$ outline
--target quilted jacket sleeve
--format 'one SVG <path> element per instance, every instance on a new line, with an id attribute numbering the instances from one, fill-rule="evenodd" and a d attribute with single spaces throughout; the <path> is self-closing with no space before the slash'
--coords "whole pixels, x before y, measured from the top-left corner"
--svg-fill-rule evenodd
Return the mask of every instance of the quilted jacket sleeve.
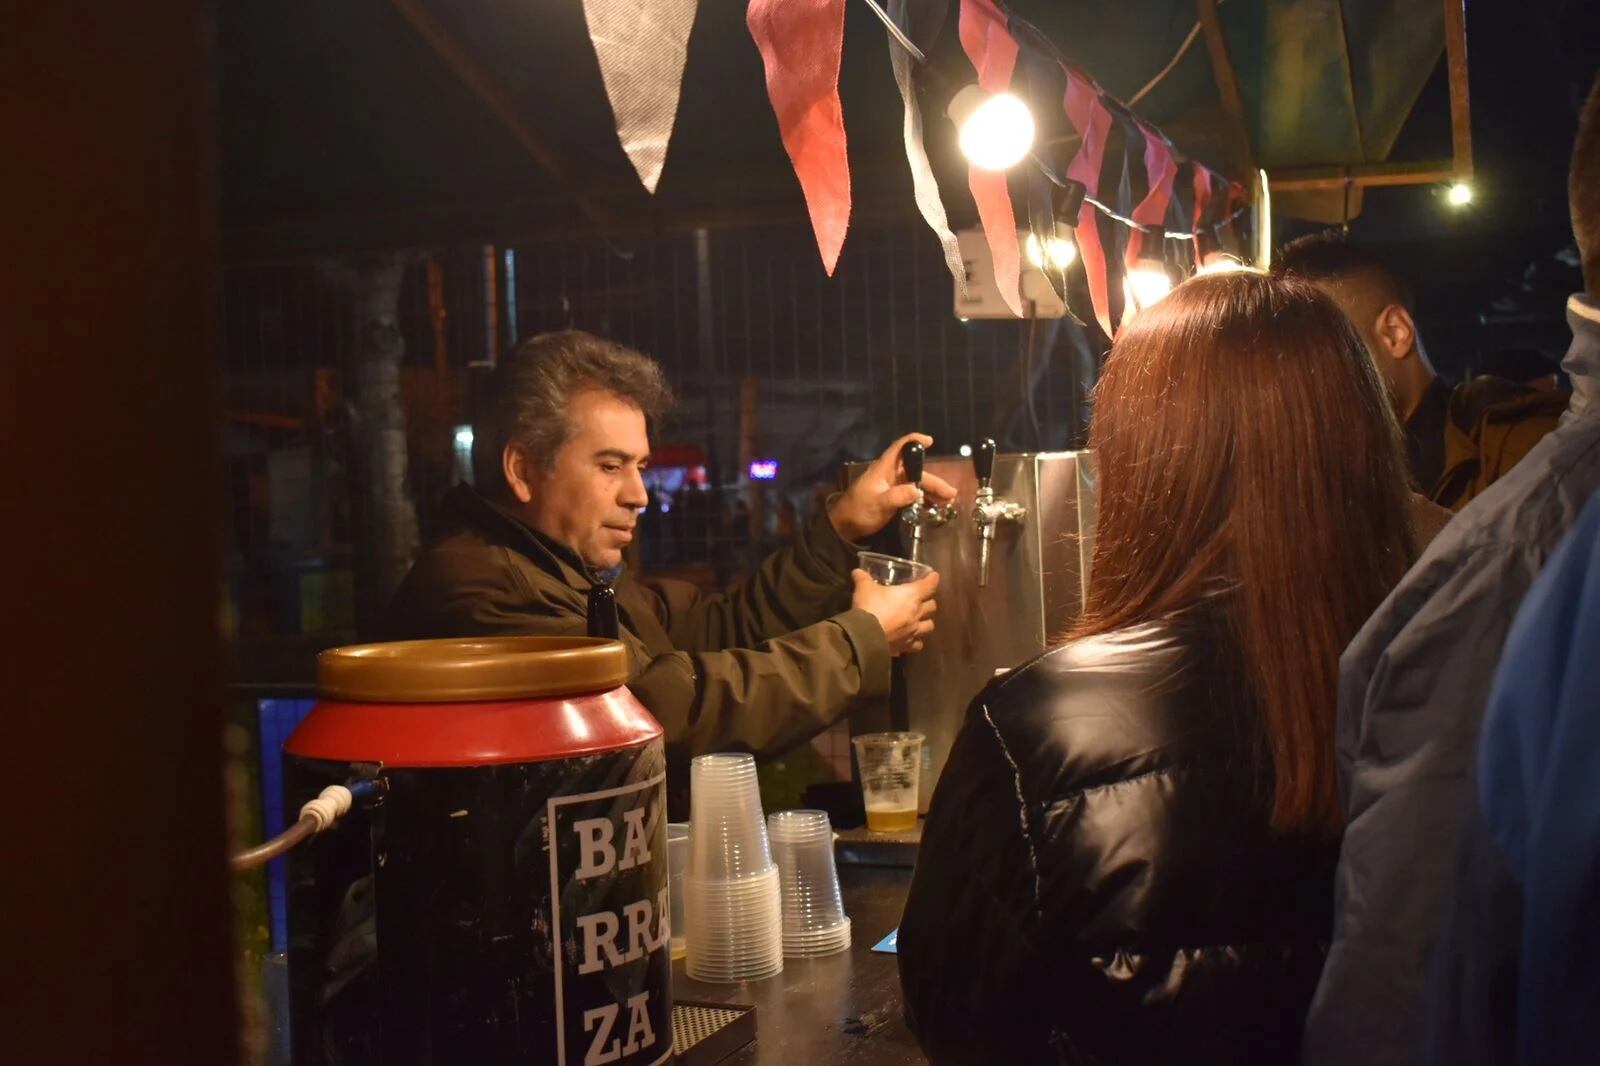
<path id="1" fill-rule="evenodd" d="M 954 743 L 928 815 L 898 939 L 898 953 L 906 1018 L 933 1063 L 1028 1062 L 1030 1049 L 1042 1048 L 1050 1028 L 1035 977 L 1041 965 L 1032 852 L 1018 800 L 1018 778 L 984 705 L 975 703 Z"/>

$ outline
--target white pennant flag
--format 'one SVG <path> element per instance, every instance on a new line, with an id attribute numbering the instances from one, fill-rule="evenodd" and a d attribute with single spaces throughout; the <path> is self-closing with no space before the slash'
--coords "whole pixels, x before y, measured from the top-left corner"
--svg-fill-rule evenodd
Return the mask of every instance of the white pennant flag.
<path id="1" fill-rule="evenodd" d="M 907 155 L 913 177 L 915 201 L 923 217 L 940 241 L 947 266 L 951 273 L 958 293 L 965 297 L 967 291 L 965 267 L 956 237 L 950 228 L 937 185 L 923 142 L 921 114 L 911 76 L 911 58 L 891 34 L 888 43 L 893 71 L 905 106 L 904 135 Z M 891 20 L 904 30 L 908 30 L 907 0 L 889 0 L 887 8 Z"/>
<path id="2" fill-rule="evenodd" d="M 585 16 L 617 127 L 618 139 L 647 190 L 654 194 L 662 172 L 676 116 L 689 39 L 699 0 L 582 0 Z"/>

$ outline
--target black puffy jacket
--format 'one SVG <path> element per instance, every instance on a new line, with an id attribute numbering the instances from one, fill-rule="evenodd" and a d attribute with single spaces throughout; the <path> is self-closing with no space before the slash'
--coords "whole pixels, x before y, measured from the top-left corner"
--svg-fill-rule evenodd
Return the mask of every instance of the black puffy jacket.
<path id="1" fill-rule="evenodd" d="M 907 1019 L 934 1063 L 1293 1063 L 1329 933 L 1336 841 L 1285 836 L 1268 830 L 1271 770 L 1259 755 L 1259 728 L 1236 669 L 1228 668 L 1204 622 L 1136 627 L 1059 647 L 991 683 L 973 702 L 933 797 L 897 945 Z"/>

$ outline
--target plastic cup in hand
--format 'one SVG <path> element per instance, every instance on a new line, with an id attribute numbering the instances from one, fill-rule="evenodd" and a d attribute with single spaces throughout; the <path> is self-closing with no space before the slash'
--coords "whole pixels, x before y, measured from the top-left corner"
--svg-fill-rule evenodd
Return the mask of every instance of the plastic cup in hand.
<path id="1" fill-rule="evenodd" d="M 844 911 L 833 850 L 833 831 L 826 812 L 813 810 L 794 810 L 775 813 L 768 818 L 769 838 L 780 874 L 784 955 L 790 957 L 813 957 L 835 953 L 850 947 L 850 921 Z"/>
<path id="2" fill-rule="evenodd" d="M 857 564 L 878 584 L 887 586 L 900 585 L 920 580 L 933 572 L 933 568 L 925 564 L 900 557 L 869 551 L 859 551 Z"/>
<path id="3" fill-rule="evenodd" d="M 670 950 L 672 959 L 682 958 L 685 954 L 685 902 L 683 878 L 688 865 L 689 851 L 690 823 L 669 823 L 667 827 L 667 840 L 669 859 L 669 895 L 671 939 Z"/>
<path id="4" fill-rule="evenodd" d="M 868 830 L 880 832 L 903 832 L 916 829 L 918 809 L 918 793 L 924 735 L 912 731 L 864 734 L 853 738 L 861 778 Z"/>

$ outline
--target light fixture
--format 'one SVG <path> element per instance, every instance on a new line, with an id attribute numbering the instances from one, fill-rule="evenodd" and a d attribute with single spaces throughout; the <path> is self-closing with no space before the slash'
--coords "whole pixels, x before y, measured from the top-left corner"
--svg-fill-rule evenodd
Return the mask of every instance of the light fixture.
<path id="1" fill-rule="evenodd" d="M 1154 305 L 1171 292 L 1173 285 L 1172 277 L 1158 260 L 1142 260 L 1127 272 L 1124 281 L 1125 294 L 1128 301 L 1137 310 L 1142 311 Z"/>
<path id="2" fill-rule="evenodd" d="M 474 440 L 474 431 L 470 425 L 463 425 L 457 427 L 454 432 L 454 440 L 457 446 L 469 449 L 473 446 Z"/>
<path id="3" fill-rule="evenodd" d="M 983 170 L 1004 171 L 1022 161 L 1032 148 L 1035 135 L 1035 124 L 1032 114 L 1022 100 L 1010 93 L 987 94 L 976 85 L 968 85 L 954 95 L 946 112 L 957 127 L 959 147 L 971 164 Z"/>
<path id="4" fill-rule="evenodd" d="M 1235 257 L 1224 253 L 1213 253 L 1207 254 L 1203 263 L 1196 271 L 1197 276 L 1243 272 L 1261 273 L 1257 269 L 1252 267 Z"/>
<path id="5" fill-rule="evenodd" d="M 1037 236 L 1031 233 L 1027 234 L 1023 243 L 1024 252 L 1028 262 L 1036 269 L 1043 270 L 1048 267 L 1064 272 L 1077 258 L 1076 244 L 1069 236 L 1071 231 L 1068 227 L 1057 225 L 1055 234 L 1041 242 Z"/>
<path id="6" fill-rule="evenodd" d="M 962 444 L 959 449 L 959 453 L 962 458 L 971 458 L 973 450 L 970 444 Z"/>
<path id="7" fill-rule="evenodd" d="M 1446 200 L 1452 207 L 1461 208 L 1471 204 L 1474 196 L 1474 191 L 1470 182 L 1458 181 L 1448 185 L 1445 192 Z"/>

